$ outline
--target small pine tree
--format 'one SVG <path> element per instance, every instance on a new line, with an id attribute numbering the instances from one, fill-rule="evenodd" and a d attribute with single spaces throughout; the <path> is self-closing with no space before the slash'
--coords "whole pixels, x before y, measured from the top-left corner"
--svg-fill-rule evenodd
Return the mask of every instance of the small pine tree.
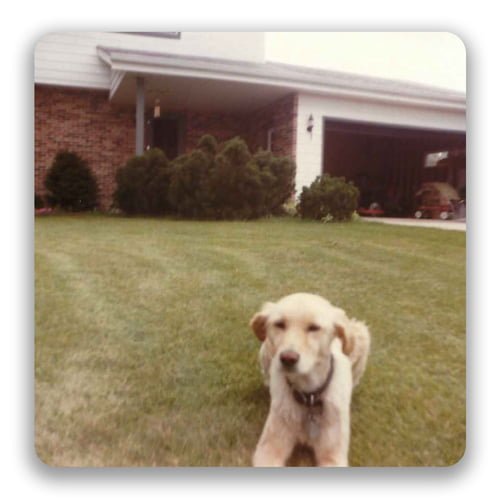
<path id="1" fill-rule="evenodd" d="M 75 153 L 67 151 L 60 151 L 56 156 L 49 170 L 45 179 L 45 186 L 49 193 L 48 197 L 52 205 L 58 206 L 66 210 L 75 211 L 80 211 L 91 210 L 97 206 L 98 198 L 98 189 L 95 177 L 85 161 L 80 156 Z"/>

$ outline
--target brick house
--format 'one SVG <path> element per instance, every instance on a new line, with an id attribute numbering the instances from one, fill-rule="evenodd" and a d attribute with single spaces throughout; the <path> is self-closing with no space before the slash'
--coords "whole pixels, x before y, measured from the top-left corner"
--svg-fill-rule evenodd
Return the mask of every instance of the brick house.
<path id="1" fill-rule="evenodd" d="M 265 33 L 191 32 L 132 33 L 74 32 L 46 34 L 35 46 L 35 192 L 44 193 L 44 177 L 57 151 L 67 148 L 80 154 L 95 172 L 100 190 L 102 207 L 106 209 L 111 205 L 116 170 L 131 156 L 152 147 L 160 147 L 171 158 L 194 147 L 201 135 L 208 133 L 222 141 L 238 135 L 244 138 L 252 151 L 262 148 L 293 157 L 297 163 L 296 186 L 298 192 L 323 171 L 355 180 L 366 172 L 374 178 L 385 177 L 384 186 L 396 182 L 396 190 L 411 192 L 421 179 L 424 154 L 465 148 L 465 95 L 432 87 L 363 76 L 287 65 L 265 60 Z M 465 170 L 458 173 L 458 183 L 465 183 Z"/>

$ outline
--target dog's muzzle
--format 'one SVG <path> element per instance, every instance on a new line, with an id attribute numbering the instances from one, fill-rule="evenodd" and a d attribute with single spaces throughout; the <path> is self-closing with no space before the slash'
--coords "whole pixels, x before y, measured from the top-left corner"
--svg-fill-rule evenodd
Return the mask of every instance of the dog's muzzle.
<path id="1" fill-rule="evenodd" d="M 334 371 L 334 360 L 332 355 L 330 358 L 330 365 L 328 373 L 326 378 L 322 385 L 314 391 L 309 392 L 305 392 L 299 391 L 295 389 L 288 379 L 286 379 L 288 384 L 291 389 L 293 393 L 294 399 L 300 404 L 305 406 L 309 408 L 316 407 L 320 407 L 324 404 L 321 397 L 323 393 L 329 385 L 332 379 Z"/>
<path id="2" fill-rule="evenodd" d="M 280 353 L 280 360 L 283 366 L 287 369 L 291 369 L 296 365 L 300 358 L 300 354 L 292 350 L 286 350 Z"/>

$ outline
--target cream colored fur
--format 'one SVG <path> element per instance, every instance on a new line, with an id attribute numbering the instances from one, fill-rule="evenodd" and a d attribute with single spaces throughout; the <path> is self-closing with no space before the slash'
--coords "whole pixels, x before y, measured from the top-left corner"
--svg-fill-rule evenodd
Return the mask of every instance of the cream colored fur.
<path id="1" fill-rule="evenodd" d="M 361 322 L 349 319 L 343 310 L 335 307 L 318 295 L 299 293 L 284 297 L 276 303 L 266 303 L 252 319 L 250 324 L 259 339 L 263 342 L 259 354 L 261 368 L 265 382 L 269 385 L 271 397 L 270 410 L 253 458 L 254 466 L 284 466 L 297 442 L 308 445 L 314 450 L 317 464 L 321 466 L 347 466 L 350 434 L 350 404 L 352 388 L 358 383 L 365 369 L 370 346 L 370 335 L 367 327 Z M 290 386 L 301 392 L 314 392 L 327 377 L 330 364 L 330 355 L 333 356 L 334 367 L 332 381 L 322 395 L 323 406 L 319 413 L 296 402 Z M 292 370 L 284 368 L 279 355 L 288 349 L 300 354 L 299 360 Z"/>

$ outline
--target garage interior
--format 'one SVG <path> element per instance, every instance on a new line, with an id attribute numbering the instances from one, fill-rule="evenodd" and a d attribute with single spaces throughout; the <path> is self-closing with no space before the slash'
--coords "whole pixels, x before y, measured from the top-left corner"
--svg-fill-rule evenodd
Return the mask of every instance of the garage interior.
<path id="1" fill-rule="evenodd" d="M 448 183 L 457 191 L 461 200 L 465 203 L 466 169 L 465 151 L 466 147 L 466 134 L 461 132 L 400 127 L 330 119 L 326 119 L 324 128 L 323 155 L 323 172 L 337 177 L 341 176 L 354 183 L 360 190 L 360 208 L 380 208 L 384 216 L 412 217 L 418 205 L 417 194 L 423 183 L 432 182 Z"/>

